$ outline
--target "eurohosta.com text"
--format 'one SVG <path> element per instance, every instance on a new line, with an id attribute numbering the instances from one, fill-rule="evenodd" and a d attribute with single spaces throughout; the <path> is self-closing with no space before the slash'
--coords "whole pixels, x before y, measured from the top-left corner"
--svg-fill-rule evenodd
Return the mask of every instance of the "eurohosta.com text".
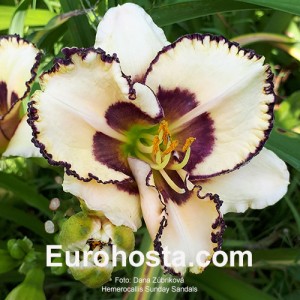
<path id="1" fill-rule="evenodd" d="M 104 267 L 110 263 L 114 266 L 121 265 L 125 267 L 128 263 L 135 268 L 145 264 L 150 267 L 155 267 L 160 265 L 159 253 L 153 250 L 145 253 L 136 250 L 127 255 L 124 251 L 116 249 L 118 248 L 114 244 L 110 255 L 105 251 L 101 250 L 97 251 L 65 251 L 65 262 L 68 267 L 86 266 L 90 265 L 91 260 L 96 265 L 100 267 Z M 207 251 L 199 251 L 196 256 L 195 260 L 197 266 L 205 268 L 211 263 L 217 267 L 223 267 L 227 265 L 234 267 L 252 266 L 252 254 L 249 250 L 243 251 L 238 250 L 226 252 L 220 250 L 215 252 L 210 261 L 210 253 Z M 176 251 L 171 253 L 166 246 L 163 251 L 164 263 L 166 266 L 185 267 L 193 267 L 194 263 L 186 261 L 186 257 L 184 251 Z M 46 254 L 47 258 L 46 263 L 46 267 L 62 267 L 62 262 L 53 262 L 53 259 L 61 257 L 62 245 L 47 245 L 47 250 Z"/>

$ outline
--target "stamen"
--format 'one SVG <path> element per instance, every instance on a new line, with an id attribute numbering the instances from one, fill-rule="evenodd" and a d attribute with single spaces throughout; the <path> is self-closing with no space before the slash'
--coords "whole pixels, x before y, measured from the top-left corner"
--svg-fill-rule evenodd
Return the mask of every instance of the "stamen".
<path id="1" fill-rule="evenodd" d="M 160 140 L 158 136 L 154 136 L 153 141 L 153 147 L 152 152 L 155 156 L 160 150 L 159 146 L 160 144 Z"/>
<path id="2" fill-rule="evenodd" d="M 159 171 L 162 176 L 171 188 L 178 193 L 181 194 L 185 193 L 185 189 L 183 189 L 177 186 L 168 175 L 164 170 L 161 170 Z"/>
<path id="3" fill-rule="evenodd" d="M 159 129 L 159 133 L 163 132 L 162 137 L 163 141 L 165 145 L 168 143 L 170 136 L 170 132 L 168 126 L 168 122 L 164 120 L 160 123 Z"/>
<path id="4" fill-rule="evenodd" d="M 147 157 L 141 153 L 139 152 L 136 153 L 137 158 L 138 158 L 142 160 L 148 164 L 150 164 L 148 165 L 152 168 L 155 168 L 156 165 L 153 164 L 153 161 L 152 161 Z"/>
<path id="5" fill-rule="evenodd" d="M 141 141 L 138 141 L 137 144 L 139 150 L 144 153 L 152 153 L 153 151 L 153 146 L 148 146 L 144 145 Z"/>
<path id="6" fill-rule="evenodd" d="M 158 131 L 159 133 L 158 137 L 159 135 L 159 139 L 162 143 L 163 139 L 163 135 L 164 135 L 163 131 Z"/>
<path id="7" fill-rule="evenodd" d="M 182 151 L 184 152 L 188 151 L 186 150 L 189 149 L 191 145 L 196 139 L 197 138 L 192 137 L 188 137 L 190 138 L 187 138 L 185 143 L 183 147 L 182 146 Z"/>
<path id="8" fill-rule="evenodd" d="M 175 141 L 172 141 L 168 147 L 163 153 L 165 155 L 166 155 L 172 152 L 173 151 L 174 151 L 178 144 L 179 143 L 178 140 L 173 140 Z"/>
<path id="9" fill-rule="evenodd" d="M 146 133 L 144 133 L 140 135 L 140 138 L 142 138 L 146 140 L 149 140 L 152 144 L 153 140 L 153 135 Z"/>
<path id="10" fill-rule="evenodd" d="M 152 166 L 153 169 L 157 170 L 161 170 L 165 168 L 169 162 L 170 158 L 171 158 L 171 154 L 167 154 L 169 155 L 166 155 L 160 163 L 157 162 L 156 166 L 154 163 Z"/>
<path id="11" fill-rule="evenodd" d="M 160 124 L 156 135 L 153 135 L 147 132 L 144 132 L 137 137 L 136 144 L 137 148 L 135 153 L 136 157 L 147 163 L 151 168 L 151 169 L 159 171 L 166 182 L 175 192 L 182 194 L 189 190 L 191 191 L 195 186 L 190 182 L 186 176 L 187 173 L 183 169 L 187 164 L 190 158 L 191 152 L 191 145 L 196 139 L 193 137 L 188 137 L 185 142 L 181 150 L 185 152 L 184 157 L 181 162 L 173 161 L 171 167 L 169 164 L 174 151 L 175 151 L 179 144 L 179 140 L 172 140 L 167 121 L 162 121 Z M 166 166 L 167 169 L 176 171 L 180 177 L 184 186 L 183 188 L 178 186 L 165 171 Z"/>
<path id="12" fill-rule="evenodd" d="M 154 164 L 149 158 L 142 154 L 142 153 L 139 152 L 135 155 L 137 155 L 137 159 L 138 158 L 149 164 L 150 168 L 155 170 L 159 170 L 159 171 L 164 169 L 168 163 L 170 159 L 171 155 L 172 154 L 166 155 L 162 162 Z M 158 153 L 160 153 L 159 151 Z"/>
<path id="13" fill-rule="evenodd" d="M 168 167 L 168 169 L 173 170 L 178 170 L 183 168 L 188 162 L 190 157 L 191 149 L 192 148 L 188 148 L 187 150 L 184 158 L 180 163 L 174 164 L 172 166 Z"/>
<path id="14" fill-rule="evenodd" d="M 162 161 L 160 160 L 162 160 L 161 153 L 160 151 L 156 153 L 158 154 L 155 155 L 155 160 L 157 164 L 161 164 Z"/>

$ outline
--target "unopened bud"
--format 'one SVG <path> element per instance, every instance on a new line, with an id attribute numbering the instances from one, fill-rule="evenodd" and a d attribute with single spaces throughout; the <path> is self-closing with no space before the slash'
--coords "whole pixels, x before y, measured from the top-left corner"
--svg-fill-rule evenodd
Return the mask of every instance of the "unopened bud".
<path id="1" fill-rule="evenodd" d="M 66 251 L 66 262 L 67 260 L 67 254 L 71 253 L 69 258 L 76 264 L 77 259 L 78 261 L 77 265 L 70 267 L 70 270 L 75 279 L 80 281 L 89 287 L 94 288 L 98 287 L 109 281 L 114 267 L 112 263 L 112 247 L 114 244 L 117 249 L 128 253 L 133 250 L 134 244 L 134 236 L 132 231 L 130 228 L 123 226 L 114 226 L 110 221 L 105 218 L 100 218 L 93 216 L 89 216 L 82 212 L 80 212 L 69 218 L 63 225 L 59 236 L 59 240 L 64 251 Z M 98 256 L 98 260 L 95 261 L 94 254 L 98 253 L 102 254 Z M 76 255 L 76 251 L 80 251 L 82 255 Z M 93 255 L 87 256 L 88 251 Z"/>
<path id="2" fill-rule="evenodd" d="M 10 271 L 19 266 L 21 262 L 13 258 L 8 251 L 4 249 L 0 249 L 0 274 L 2 274 Z"/>
<path id="3" fill-rule="evenodd" d="M 23 259 L 32 248 L 32 243 L 28 238 L 24 237 L 21 241 L 21 239 L 15 240 L 17 239 L 12 239 L 7 242 L 7 248 L 10 254 L 14 259 L 19 259 L 17 260 Z"/>

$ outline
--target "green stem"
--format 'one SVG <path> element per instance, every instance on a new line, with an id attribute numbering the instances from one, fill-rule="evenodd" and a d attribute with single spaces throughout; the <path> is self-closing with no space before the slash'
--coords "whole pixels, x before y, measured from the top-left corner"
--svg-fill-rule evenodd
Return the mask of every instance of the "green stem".
<path id="1" fill-rule="evenodd" d="M 135 279 L 135 282 L 139 280 L 139 282 L 130 284 L 139 292 L 129 294 L 127 300 L 159 300 L 166 299 L 171 300 L 176 299 L 178 292 L 176 291 L 172 291 L 172 287 L 175 288 L 180 286 L 180 283 L 174 283 L 162 282 L 167 280 L 172 275 L 164 275 L 161 266 L 153 267 L 143 264 L 142 266 L 135 269 L 132 280 Z M 141 245 L 140 250 L 146 255 L 147 252 L 153 250 L 153 244 L 148 232 L 145 232 Z"/>

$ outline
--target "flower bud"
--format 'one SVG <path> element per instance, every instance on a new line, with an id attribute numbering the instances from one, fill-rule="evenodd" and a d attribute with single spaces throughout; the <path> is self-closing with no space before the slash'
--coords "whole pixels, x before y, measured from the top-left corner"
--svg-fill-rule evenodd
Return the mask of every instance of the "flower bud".
<path id="1" fill-rule="evenodd" d="M 13 258 L 12 257 L 7 250 L 3 249 L 0 249 L 0 274 L 2 274 L 8 272 L 12 270 L 19 265 L 20 265 L 20 261 L 17 260 Z"/>
<path id="2" fill-rule="evenodd" d="M 18 259 L 19 260 L 23 259 L 32 248 L 32 243 L 28 238 L 24 237 L 21 241 L 21 239 L 15 240 L 17 239 L 12 239 L 7 242 L 7 248 L 10 254 L 14 259 Z"/>
<path id="3" fill-rule="evenodd" d="M 29 270 L 23 282 L 16 287 L 9 293 L 5 299 L 6 300 L 26 300 L 30 299 L 41 300 L 46 300 L 46 298 L 43 289 L 44 276 L 44 272 L 40 269 L 35 268 L 30 270 Z"/>
<path id="4" fill-rule="evenodd" d="M 133 250 L 134 244 L 134 236 L 132 230 L 124 226 L 115 226 L 107 219 L 88 215 L 82 212 L 80 212 L 68 219 L 63 225 L 59 237 L 62 248 L 66 253 L 66 262 L 69 267 L 71 272 L 75 279 L 80 281 L 89 287 L 94 288 L 101 286 L 110 280 L 114 267 L 112 261 L 112 246 L 115 245 L 117 251 L 123 250 L 126 254 Z"/>

